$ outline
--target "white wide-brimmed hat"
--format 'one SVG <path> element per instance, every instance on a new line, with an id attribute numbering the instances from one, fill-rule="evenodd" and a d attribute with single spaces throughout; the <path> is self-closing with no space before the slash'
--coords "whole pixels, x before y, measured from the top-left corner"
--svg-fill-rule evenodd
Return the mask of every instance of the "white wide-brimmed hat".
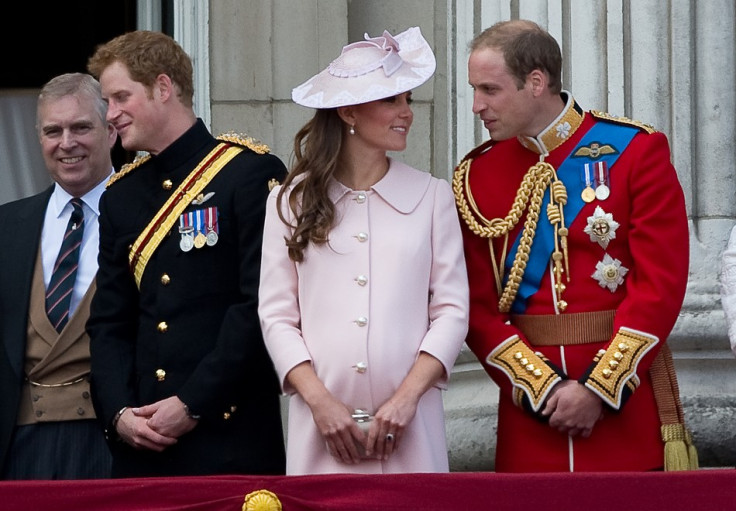
<path id="1" fill-rule="evenodd" d="M 341 55 L 324 70 L 292 90 L 292 98 L 295 103 L 309 107 L 323 109 L 360 104 L 397 95 L 417 87 L 427 81 L 435 71 L 436 63 L 434 54 L 418 27 L 412 27 L 394 37 L 388 31 L 384 31 L 382 36 L 371 38 L 365 33 L 365 41 L 356 42 L 343 47 Z"/>

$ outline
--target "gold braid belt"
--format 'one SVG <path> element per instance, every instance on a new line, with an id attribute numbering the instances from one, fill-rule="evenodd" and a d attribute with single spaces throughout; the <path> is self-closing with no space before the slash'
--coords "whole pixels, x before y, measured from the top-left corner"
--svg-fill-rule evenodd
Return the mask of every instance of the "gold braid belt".
<path id="1" fill-rule="evenodd" d="M 469 184 L 469 178 L 472 159 L 462 161 L 453 176 L 453 190 L 460 215 L 473 233 L 483 238 L 489 238 L 489 245 L 498 291 L 501 296 L 499 300 L 499 311 L 507 314 L 516 296 L 526 268 L 538 221 L 544 194 L 549 185 L 551 193 L 550 202 L 547 209 L 547 217 L 551 224 L 555 226 L 555 249 L 552 255 L 555 266 L 557 301 L 558 308 L 562 311 L 568 306 L 560 297 L 565 288 L 562 282 L 562 273 L 567 272 L 569 281 L 569 269 L 567 249 L 567 237 L 568 231 L 565 226 L 563 208 L 567 201 L 567 192 L 563 183 L 558 179 L 554 166 L 542 160 L 528 169 L 518 189 L 512 206 L 505 218 L 486 219 L 480 212 L 474 199 Z M 509 232 L 516 226 L 527 209 L 528 211 L 518 249 L 503 292 L 501 291 Z M 502 257 L 497 266 L 491 239 L 506 236 Z"/>

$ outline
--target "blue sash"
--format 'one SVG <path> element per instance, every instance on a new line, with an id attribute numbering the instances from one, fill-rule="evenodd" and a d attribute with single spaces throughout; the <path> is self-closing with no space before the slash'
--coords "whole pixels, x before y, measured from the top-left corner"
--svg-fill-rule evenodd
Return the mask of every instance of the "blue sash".
<path id="1" fill-rule="evenodd" d="M 640 129 L 607 122 L 598 122 L 585 134 L 578 144 L 561 164 L 557 170 L 557 175 L 566 187 L 568 201 L 564 208 L 565 223 L 569 227 L 585 204 L 581 197 L 585 185 L 580 177 L 580 168 L 585 162 L 606 161 L 609 171 Z M 546 220 L 547 207 L 550 201 L 550 192 L 549 187 L 545 192 L 536 231 L 531 248 L 528 263 L 517 295 L 511 307 L 512 313 L 525 313 L 527 299 L 539 290 L 543 276 L 548 269 L 549 262 L 555 246 L 554 233 L 554 226 Z M 611 146 L 616 150 L 608 154 L 601 154 L 596 158 L 589 156 L 574 156 L 579 149 L 597 142 Z M 520 243 L 522 230 L 514 242 L 505 263 L 507 279 Z"/>

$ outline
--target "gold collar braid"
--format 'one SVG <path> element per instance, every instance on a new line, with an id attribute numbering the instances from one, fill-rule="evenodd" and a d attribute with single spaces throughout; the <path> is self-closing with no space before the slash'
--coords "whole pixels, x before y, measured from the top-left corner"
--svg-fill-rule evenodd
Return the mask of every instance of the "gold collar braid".
<path id="1" fill-rule="evenodd" d="M 483 238 L 488 238 L 497 286 L 500 295 L 499 304 L 499 312 L 508 313 L 516 296 L 527 265 L 545 191 L 550 185 L 550 203 L 547 209 L 548 220 L 555 226 L 555 250 L 552 255 L 555 266 L 556 288 L 558 299 L 557 305 L 563 311 L 567 304 L 559 298 L 565 286 L 562 282 L 562 273 L 566 270 L 569 277 L 569 269 L 567 259 L 567 229 L 564 222 L 563 206 L 567 203 L 567 194 L 563 183 L 558 178 L 552 165 L 544 161 L 540 161 L 528 169 L 517 192 L 511 208 L 505 218 L 487 219 L 481 214 L 470 189 L 469 178 L 472 159 L 469 158 L 460 163 L 453 176 L 453 190 L 460 215 L 473 233 Z M 507 249 L 509 232 L 516 226 L 527 208 L 528 212 L 519 245 L 505 287 L 501 293 L 501 287 L 503 279 L 505 254 Z M 497 266 L 491 239 L 506 236 L 503 253 L 500 261 Z M 566 267 L 563 271 L 563 260 Z"/>

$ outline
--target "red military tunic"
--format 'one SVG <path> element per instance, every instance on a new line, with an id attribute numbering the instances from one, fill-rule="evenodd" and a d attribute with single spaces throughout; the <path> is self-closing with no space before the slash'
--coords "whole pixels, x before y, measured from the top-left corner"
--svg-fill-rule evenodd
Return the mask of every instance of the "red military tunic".
<path id="1" fill-rule="evenodd" d="M 467 343 L 500 389 L 497 447 L 495 469 L 500 472 L 589 471 L 649 470 L 663 468 L 664 450 L 657 406 L 649 373 L 650 366 L 673 328 L 682 304 L 688 278 L 689 238 L 684 198 L 665 136 L 642 124 L 583 111 L 567 92 L 567 101 L 564 112 L 537 139 L 512 139 L 483 145 L 470 153 L 455 171 L 454 188 L 461 215 L 470 288 L 470 326 Z M 492 264 L 504 258 L 504 236 L 482 235 L 497 226 L 491 219 L 507 219 L 524 176 L 542 157 L 557 170 L 565 159 L 576 170 L 561 177 L 569 198 L 563 212 L 567 246 L 561 281 L 556 280 L 552 255 L 530 253 L 528 266 L 543 266 L 539 282 L 528 283 L 527 269 L 520 290 L 510 312 L 500 312 L 498 287 Z M 604 401 L 604 418 L 596 423 L 590 438 L 570 437 L 549 427 L 538 415 L 553 385 L 567 378 L 581 381 Z M 605 310 L 614 318 L 605 339 L 569 339 L 533 346 L 513 319 L 521 316 L 546 319 L 553 315 L 574 315 Z M 584 162 L 592 163 L 608 153 L 617 158 L 607 171 L 609 195 L 587 202 L 580 200 L 585 182 Z M 631 142 L 610 144 L 608 138 L 589 140 L 583 136 L 602 122 L 605 134 L 622 127 L 633 128 Z M 516 253 L 515 239 L 524 228 L 527 210 L 509 233 L 507 262 L 501 275 L 508 276 Z M 539 215 L 537 232 L 550 224 L 544 205 Z M 570 211 L 570 201 L 582 205 L 578 212 Z M 530 245 L 542 243 L 538 232 Z M 564 241 L 556 236 L 561 254 Z M 493 258 L 488 246 L 491 239 L 494 249 Z"/>

